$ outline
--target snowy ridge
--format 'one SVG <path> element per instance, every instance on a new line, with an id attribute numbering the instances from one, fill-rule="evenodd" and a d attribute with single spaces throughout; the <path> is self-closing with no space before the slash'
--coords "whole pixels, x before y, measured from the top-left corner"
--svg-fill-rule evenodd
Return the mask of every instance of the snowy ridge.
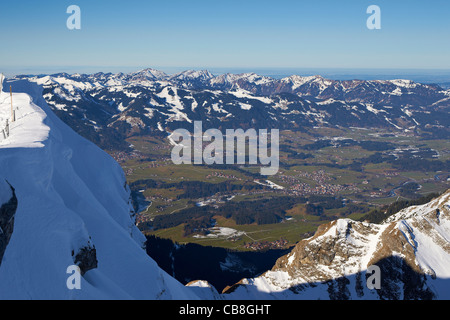
<path id="1" fill-rule="evenodd" d="M 2 92 L 0 94 L 0 121 L 2 129 L 7 122 L 9 123 L 10 136 L 6 139 L 2 139 L 0 142 L 0 149 L 7 148 L 20 148 L 18 147 L 27 148 L 43 147 L 44 146 L 42 142 L 48 138 L 49 131 L 49 127 L 42 122 L 46 116 L 42 109 L 31 103 L 31 97 L 22 93 L 14 93 L 12 98 L 13 102 L 13 108 L 15 112 L 16 121 L 12 123 L 11 108 L 11 99 L 9 94 Z"/>
<path id="2" fill-rule="evenodd" d="M 191 289 L 184 286 L 162 271 L 143 249 L 144 238 L 135 225 L 129 190 L 122 168 L 107 154 L 75 133 L 54 115 L 42 97 L 42 88 L 26 81 L 14 81 L 9 83 L 17 93 L 13 94 L 14 107 L 18 109 L 17 121 L 11 124 L 11 135 L 0 143 L 0 181 L 6 180 L 14 187 L 18 202 L 13 233 L 4 255 L 0 269 L 0 299 L 198 299 Z M 74 265 L 77 254 L 84 248 L 93 252 L 98 263 L 82 276 L 80 290 L 69 290 L 66 285 L 67 277 L 67 266 Z M 3 92 L 0 96 L 0 117 L 4 120 L 11 105 Z"/>

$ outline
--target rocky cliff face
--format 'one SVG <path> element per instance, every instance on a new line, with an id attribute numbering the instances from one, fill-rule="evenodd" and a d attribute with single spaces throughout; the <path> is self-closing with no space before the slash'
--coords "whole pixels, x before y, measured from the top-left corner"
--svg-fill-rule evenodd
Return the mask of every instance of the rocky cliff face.
<path id="1" fill-rule="evenodd" d="M 450 272 L 450 190 L 426 205 L 406 208 L 379 225 L 345 219 L 338 220 L 321 226 L 313 237 L 302 241 L 287 255 L 278 260 L 273 269 L 254 279 L 244 279 L 239 283 L 225 291 L 232 298 L 240 298 L 246 295 L 251 297 L 307 299 L 438 299 L 450 297 L 450 292 L 447 288 L 449 283 Z M 369 284 L 377 273 L 367 272 L 374 266 L 378 267 L 379 288 L 372 288 Z"/>
<path id="2" fill-rule="evenodd" d="M 18 203 L 14 188 L 4 181 L 4 186 L 6 190 L 2 190 L 6 195 L 9 199 L 6 203 L 2 204 L 0 208 L 0 265 L 3 258 L 4 253 L 12 235 L 14 224 L 14 216 L 16 212 Z"/>

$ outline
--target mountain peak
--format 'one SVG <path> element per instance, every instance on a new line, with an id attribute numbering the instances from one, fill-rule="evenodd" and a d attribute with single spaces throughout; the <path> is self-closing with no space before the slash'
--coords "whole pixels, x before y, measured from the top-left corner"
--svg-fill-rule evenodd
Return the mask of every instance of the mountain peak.
<path id="1" fill-rule="evenodd" d="M 320 226 L 314 236 L 299 242 L 289 254 L 278 259 L 273 269 L 254 279 L 244 279 L 227 290 L 230 299 L 252 298 L 281 299 L 428 299 L 438 297 L 443 300 L 450 298 L 449 282 L 450 272 L 447 267 L 450 263 L 450 189 L 440 196 L 426 204 L 407 208 L 394 215 L 381 224 L 375 224 L 344 219 L 340 219 Z M 381 290 L 373 290 L 366 287 L 365 273 L 375 265 L 381 270 Z"/>
<path id="2" fill-rule="evenodd" d="M 174 74 L 174 75 L 169 78 L 172 80 L 197 80 L 206 81 L 211 79 L 215 76 L 212 74 L 207 70 L 187 70 L 182 72 Z"/>
<path id="3" fill-rule="evenodd" d="M 157 80 L 161 80 L 167 78 L 167 74 L 161 71 L 151 68 L 146 68 L 130 74 L 131 78 L 137 80 L 135 79 Z"/>

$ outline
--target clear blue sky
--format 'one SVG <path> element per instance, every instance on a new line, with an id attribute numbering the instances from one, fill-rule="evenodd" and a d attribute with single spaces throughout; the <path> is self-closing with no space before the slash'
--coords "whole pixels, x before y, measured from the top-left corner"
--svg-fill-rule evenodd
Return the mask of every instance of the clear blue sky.
<path id="1" fill-rule="evenodd" d="M 166 68 L 172 67 L 213 68 L 376 68 L 409 69 L 450 69 L 450 1 L 446 0 L 281 0 L 230 0 L 226 1 L 208 0 L 57 0 L 15 0 L 1 3 L 0 24 L 2 31 L 0 57 L 0 70 L 34 70 L 77 71 L 82 67 L 103 70 L 131 69 L 143 67 Z M 66 29 L 67 7 L 76 3 L 81 9 L 82 29 L 73 31 Z M 370 30 L 366 28 L 367 6 L 375 4 L 381 8 L 382 30 Z"/>

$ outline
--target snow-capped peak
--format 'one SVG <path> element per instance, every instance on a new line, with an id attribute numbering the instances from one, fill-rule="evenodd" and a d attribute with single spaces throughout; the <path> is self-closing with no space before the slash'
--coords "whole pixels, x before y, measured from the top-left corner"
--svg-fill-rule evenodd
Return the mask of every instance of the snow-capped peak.
<path id="1" fill-rule="evenodd" d="M 392 80 L 386 81 L 393 84 L 398 87 L 407 88 L 414 88 L 418 85 L 416 83 L 410 80 L 400 79 L 394 79 L 396 80 Z"/>
<path id="2" fill-rule="evenodd" d="M 168 78 L 167 74 L 161 71 L 154 69 L 150 68 L 146 68 L 136 72 L 131 73 L 130 75 L 131 79 L 135 80 L 137 79 L 156 80 L 162 80 Z"/>
<path id="3" fill-rule="evenodd" d="M 286 83 L 290 85 L 292 90 L 295 90 L 306 84 L 316 83 L 317 84 L 321 87 L 322 91 L 328 86 L 332 84 L 332 81 L 325 79 L 321 76 L 317 75 L 311 76 L 306 76 L 292 75 L 292 76 L 284 78 L 280 80 L 281 82 Z"/>
<path id="4" fill-rule="evenodd" d="M 188 70 L 172 75 L 169 80 L 185 80 L 183 81 L 190 80 L 197 80 L 206 81 L 210 79 L 214 78 L 214 75 L 212 74 L 207 70 L 199 70 L 201 71 L 193 70 Z"/>

